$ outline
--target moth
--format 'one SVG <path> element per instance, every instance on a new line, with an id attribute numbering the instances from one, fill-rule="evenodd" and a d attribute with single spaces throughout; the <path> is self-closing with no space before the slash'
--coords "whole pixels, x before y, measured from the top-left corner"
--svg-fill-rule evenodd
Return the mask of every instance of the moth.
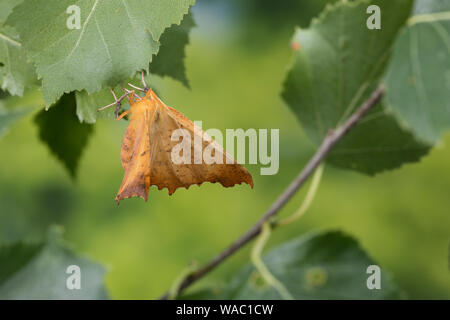
<path id="1" fill-rule="evenodd" d="M 147 88 L 142 75 L 143 89 L 130 85 L 137 90 L 145 92 L 145 96 L 141 97 L 134 92 L 125 89 L 126 93 L 118 99 L 114 94 L 115 102 L 99 109 L 99 111 L 116 104 L 116 121 L 128 115 L 129 123 L 122 142 L 121 153 L 121 161 L 124 172 L 123 180 L 115 199 L 119 204 L 122 199 L 138 196 L 147 201 L 149 189 L 153 185 L 160 189 L 167 188 L 170 196 L 180 187 L 188 188 L 195 184 L 200 186 L 203 182 L 219 183 L 226 187 L 231 187 L 237 184 L 245 183 L 253 187 L 252 175 L 242 166 L 216 142 L 180 112 L 164 104 L 151 88 Z M 192 149 L 184 155 L 184 162 L 174 161 L 174 155 L 179 156 L 174 150 L 181 142 L 173 137 L 174 130 L 181 130 L 183 134 L 182 139 L 192 139 L 184 146 L 188 146 Z M 215 159 L 223 159 L 217 163 L 206 163 L 202 158 L 200 164 L 197 158 L 200 147 L 203 152 L 207 147 L 213 154 Z M 125 111 L 119 117 L 120 102 L 125 96 L 129 97 L 130 109 Z"/>

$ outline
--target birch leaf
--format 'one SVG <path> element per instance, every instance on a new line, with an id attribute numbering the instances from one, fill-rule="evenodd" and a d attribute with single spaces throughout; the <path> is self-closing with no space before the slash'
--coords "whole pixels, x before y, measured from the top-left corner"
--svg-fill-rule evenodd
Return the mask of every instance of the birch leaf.
<path id="1" fill-rule="evenodd" d="M 42 79 L 42 92 L 48 108 L 52 104 L 65 92 L 85 90 L 89 93 L 96 92 L 106 87 L 113 87 L 134 75 L 138 70 L 147 70 L 153 55 L 158 52 L 160 38 L 166 28 L 179 23 L 195 0 L 29 0 L 25 1 L 16 7 L 6 22 L 17 30 L 30 59 L 35 63 L 37 72 Z M 80 28 L 68 28 L 66 21 L 70 17 L 66 12 L 67 8 L 73 5 L 80 7 L 81 19 Z"/>
<path id="2" fill-rule="evenodd" d="M 13 300 L 35 299 L 42 300 L 95 299 L 107 299 L 107 294 L 104 284 L 104 268 L 98 264 L 73 252 L 62 240 L 61 231 L 53 226 L 48 235 L 48 239 L 42 243 L 32 244 L 17 243 L 0 247 L 0 299 Z M 67 288 L 66 281 L 70 275 L 67 271 L 68 267 L 73 265 L 78 266 L 81 272 L 81 289 L 71 290 Z"/>
<path id="3" fill-rule="evenodd" d="M 35 122 L 39 129 L 39 135 L 41 139 L 49 148 L 54 155 L 64 164 L 73 179 L 76 175 L 80 158 L 89 138 L 93 131 L 93 126 L 89 124 L 80 123 L 75 113 L 76 107 L 75 95 L 72 93 L 66 94 L 53 106 L 48 110 L 43 110 L 35 116 Z"/>
<path id="4" fill-rule="evenodd" d="M 386 76 L 387 98 L 389 105 L 395 113 L 410 130 L 420 139 L 430 144 L 435 144 L 450 126 L 450 0 L 428 0 L 418 2 L 416 9 L 417 15 L 411 18 L 408 27 L 400 36 L 395 46 L 393 56 Z"/>
<path id="5" fill-rule="evenodd" d="M 391 48 L 399 31 L 405 23 L 410 13 L 413 1 L 407 0 L 394 1 L 386 0 L 371 1 L 361 0 L 359 1 L 339 2 L 326 8 L 319 18 L 313 21 L 309 29 L 296 31 L 293 40 L 294 60 L 285 80 L 282 96 L 300 121 L 304 129 L 315 145 L 319 145 L 328 132 L 342 124 L 368 97 L 379 84 L 390 56 Z M 428 150 L 428 145 L 417 141 L 412 134 L 399 123 L 381 104 L 375 108 L 360 124 L 338 143 L 326 160 L 336 165 L 369 174 L 374 174 L 381 171 L 398 167 L 404 163 L 418 161 Z M 382 30 L 369 30 L 366 26 L 367 15 L 366 10 L 369 4 L 379 5 L 382 13 Z"/>

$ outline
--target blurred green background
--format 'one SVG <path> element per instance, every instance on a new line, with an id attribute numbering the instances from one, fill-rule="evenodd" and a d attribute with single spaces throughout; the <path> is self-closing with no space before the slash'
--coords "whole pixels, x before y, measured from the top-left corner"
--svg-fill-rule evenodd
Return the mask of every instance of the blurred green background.
<path id="1" fill-rule="evenodd" d="M 109 267 L 106 282 L 112 299 L 145 299 L 158 297 L 191 261 L 205 262 L 243 233 L 270 205 L 302 168 L 314 151 L 294 116 L 280 98 L 281 84 L 291 56 L 289 42 L 295 25 L 306 27 L 313 16 L 320 12 L 326 1 L 283 1 L 283 5 L 272 6 L 273 1 L 217 1 L 199 0 L 193 10 L 198 27 L 193 30 L 187 52 L 186 66 L 191 90 L 170 79 L 154 78 L 154 82 L 166 104 L 176 108 L 193 120 L 203 120 L 203 129 L 214 128 L 280 128 L 280 170 L 276 176 L 260 176 L 259 165 L 245 165 L 254 177 L 255 188 L 239 185 L 229 189 L 210 184 L 178 190 L 172 197 L 152 187 L 147 204 L 141 199 L 128 199 L 117 206 L 114 199 L 123 175 L 119 155 L 122 137 L 127 123 L 108 120 L 99 120 L 81 161 L 78 178 L 73 183 L 61 164 L 39 140 L 33 117 L 42 104 L 39 92 L 29 92 L 25 98 L 9 98 L 5 104 L 39 106 L 0 140 L 0 242 L 7 243 L 22 240 L 36 241 L 42 238 L 50 224 L 64 225 L 66 239 L 80 252 Z M 419 163 L 405 166 L 399 170 L 383 173 L 374 178 L 327 166 L 318 194 L 309 213 L 295 224 L 274 232 L 269 247 L 310 230 L 341 229 L 358 238 L 362 245 L 412 298 L 450 298 L 449 250 L 450 246 L 450 138 L 448 134 L 437 147 Z M 249 261 L 249 246 L 197 284 L 193 289 L 223 282 L 230 278 L 238 268 Z M 303 190 L 282 210 L 282 215 L 290 214 L 298 207 L 304 195 Z"/>

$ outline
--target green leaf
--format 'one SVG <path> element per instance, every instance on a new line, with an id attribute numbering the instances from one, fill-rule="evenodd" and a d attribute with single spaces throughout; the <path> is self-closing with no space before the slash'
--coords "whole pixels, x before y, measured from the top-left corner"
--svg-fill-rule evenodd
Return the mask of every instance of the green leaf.
<path id="1" fill-rule="evenodd" d="M 39 129 L 39 135 L 42 140 L 66 167 L 72 177 L 76 176 L 79 160 L 89 138 L 93 131 L 93 126 L 89 124 L 83 124 L 79 122 L 75 113 L 76 109 L 75 93 L 66 94 L 53 106 L 48 111 L 43 110 L 35 116 L 35 122 Z"/>
<path id="2" fill-rule="evenodd" d="M 189 83 L 186 75 L 184 63 L 185 53 L 185 48 L 189 41 L 189 34 L 191 29 L 195 26 L 195 22 L 192 16 L 192 13 L 188 13 L 183 19 L 180 25 L 173 25 L 164 32 L 160 39 L 161 45 L 158 54 L 153 59 L 150 65 L 150 73 L 162 76 L 168 76 L 180 82 L 189 88 Z M 100 112 L 97 111 L 98 108 L 109 104 L 114 101 L 109 89 L 104 89 L 90 94 L 84 90 L 82 91 L 76 91 L 77 111 L 78 118 L 82 122 L 91 123 L 95 123 L 97 119 L 114 119 L 114 107 Z M 139 75 L 123 82 L 125 83 L 130 82 L 137 86 L 142 86 Z M 120 87 L 113 89 L 118 97 L 124 93 Z M 127 102 L 123 100 L 123 107 L 127 107 Z M 147 80 L 152 77 L 146 76 Z"/>
<path id="3" fill-rule="evenodd" d="M 93 0 L 26 0 L 16 7 L 6 22 L 18 30 L 29 57 L 36 65 L 38 74 L 42 79 L 42 88 L 44 99 L 48 107 L 65 92 L 86 90 L 89 94 L 107 87 L 114 87 L 140 70 L 147 70 L 152 56 L 158 52 L 159 46 L 158 42 L 164 30 L 173 24 L 179 24 L 195 0 L 111 0 L 107 1 Z M 69 29 L 65 24 L 70 15 L 65 12 L 70 5 L 76 5 L 80 8 L 81 20 L 80 29 Z"/>
<path id="4" fill-rule="evenodd" d="M 77 109 L 76 108 L 76 113 L 80 122 L 85 122 L 90 124 L 95 123 L 97 119 L 107 118 L 114 119 L 114 107 L 98 112 L 98 108 L 108 105 L 114 101 L 112 94 L 106 89 L 105 89 L 98 92 L 90 94 L 83 90 L 82 92 L 77 91 L 75 92 Z M 117 96 L 118 90 L 115 90 Z"/>
<path id="5" fill-rule="evenodd" d="M 408 28 L 403 32 L 396 43 L 392 59 L 386 76 L 387 98 L 389 105 L 395 113 L 416 136 L 426 142 L 432 144 L 439 140 L 441 136 L 450 126 L 450 0 L 435 1 L 429 0 L 426 2 L 422 1 L 418 3 L 418 12 L 422 13 L 411 18 Z M 448 11 L 435 11 L 443 8 Z"/>
<path id="6" fill-rule="evenodd" d="M 23 52 L 17 32 L 11 27 L 4 25 L 6 19 L 15 7 L 24 0 L 0 0 L 0 86 L 2 90 L 8 90 L 10 94 L 22 96 L 25 88 L 37 82 L 37 78 L 32 65 L 27 62 L 25 53 Z"/>
<path id="7" fill-rule="evenodd" d="M 381 271 L 381 289 L 368 290 L 367 280 L 370 275 L 366 273 L 368 266 L 376 264 L 361 248 L 355 239 L 338 231 L 331 232 L 313 233 L 300 237 L 276 247 L 263 257 L 263 261 L 268 269 L 286 288 L 295 299 L 394 299 L 402 297 L 402 294 L 383 269 Z M 257 300 L 274 299 L 281 299 L 279 293 L 263 279 L 253 266 L 246 266 L 228 282 L 228 286 L 220 293 L 216 291 L 204 291 L 200 294 L 190 296 L 194 298 L 241 299 L 253 299 Z"/>
<path id="8" fill-rule="evenodd" d="M 161 37 L 160 41 L 161 43 L 161 47 L 156 57 L 154 57 L 150 65 L 150 72 L 162 76 L 168 76 L 183 83 L 187 87 L 189 88 L 189 83 L 186 74 L 184 62 L 186 45 L 189 43 L 189 35 L 190 31 L 195 25 L 195 23 L 191 13 L 188 13 L 183 19 L 180 25 L 174 25 L 167 30 Z"/>
<path id="9" fill-rule="evenodd" d="M 0 105 L 2 102 L 1 100 L 5 99 L 11 95 L 8 92 L 1 89 L 0 90 Z"/>
<path id="10" fill-rule="evenodd" d="M 12 11 L 14 7 L 15 7 L 23 1 L 24 0 L 0 0 L 0 24 L 4 23 L 9 15 Z"/>
<path id="11" fill-rule="evenodd" d="M 450 1 L 446 0 L 416 0 L 415 4 L 414 13 L 415 15 L 433 13 L 439 12 L 448 11 L 450 10 Z"/>
<path id="12" fill-rule="evenodd" d="M 33 84 L 37 81 L 33 66 L 27 62 L 26 57 L 24 53 L 16 31 L 10 27 L 4 25 L 0 25 L 0 82 L 2 90 L 8 90 L 11 95 L 17 95 L 22 96 L 25 88 Z"/>
<path id="13" fill-rule="evenodd" d="M 11 126 L 12 125 L 19 120 L 24 116 L 30 111 L 30 108 L 25 108 L 9 109 L 5 108 L 0 105 L 0 138 L 5 134 Z"/>
<path id="14" fill-rule="evenodd" d="M 3 247 L 0 247 L 0 263 L 1 267 L 0 272 L 0 287 L 18 270 L 24 268 L 29 261 L 42 249 L 42 244 L 33 244 L 25 245 L 22 243 L 16 243 L 11 245 Z"/>
<path id="15" fill-rule="evenodd" d="M 352 169 L 369 174 L 375 174 L 383 170 L 396 168 L 407 162 L 414 162 L 429 152 L 430 147 L 426 144 L 417 141 L 409 131 L 402 128 L 389 110 L 383 106 L 379 107 L 367 114 L 359 124 L 341 141 L 337 145 L 330 153 L 327 160 L 333 164 L 342 167 Z"/>
<path id="16" fill-rule="evenodd" d="M 87 259 L 76 254 L 64 244 L 57 230 L 52 230 L 46 242 L 38 244 L 25 244 L 21 243 L 0 247 L 0 299 L 102 299 L 106 299 L 107 295 L 103 280 L 105 271 L 103 267 Z M 71 290 L 66 287 L 66 280 L 70 275 L 65 272 L 70 265 L 77 265 L 81 272 L 81 289 L 75 289 Z"/>
<path id="17" fill-rule="evenodd" d="M 338 127 L 364 102 L 377 86 L 384 71 L 390 55 L 390 50 L 398 32 L 408 17 L 413 2 L 409 0 L 379 0 L 369 1 L 339 2 L 326 8 L 319 18 L 313 21 L 311 27 L 306 30 L 297 30 L 293 38 L 294 46 L 299 48 L 294 54 L 294 60 L 285 80 L 282 96 L 289 106 L 299 119 L 304 129 L 315 145 L 319 145 L 330 129 Z M 410 133 L 392 118 L 382 106 L 378 106 L 367 118 L 346 136 L 334 149 L 327 161 L 339 166 L 354 169 L 371 175 L 380 171 L 397 167 L 403 163 L 416 161 L 427 152 L 428 146 L 416 141 Z M 369 30 L 366 26 L 366 21 L 369 16 L 365 11 L 370 4 L 376 4 L 382 9 L 382 30 Z"/>

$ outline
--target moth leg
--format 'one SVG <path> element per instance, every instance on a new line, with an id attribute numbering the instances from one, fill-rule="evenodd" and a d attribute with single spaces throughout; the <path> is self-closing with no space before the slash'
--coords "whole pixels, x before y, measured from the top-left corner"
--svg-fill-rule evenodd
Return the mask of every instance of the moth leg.
<path id="1" fill-rule="evenodd" d="M 116 121 L 118 121 L 124 117 L 124 116 L 128 115 L 131 111 L 132 110 L 127 110 L 123 112 L 120 116 L 116 117 Z"/>
<path id="2" fill-rule="evenodd" d="M 149 88 L 146 83 L 145 80 L 144 75 L 144 71 L 141 71 L 141 81 L 143 85 L 143 88 L 141 88 L 132 84 L 133 83 L 128 83 L 129 86 L 132 87 L 132 88 L 145 93 L 149 90 Z"/>
<path id="3" fill-rule="evenodd" d="M 114 113 L 115 115 L 116 120 L 118 118 L 121 105 L 120 103 L 116 103 L 115 113 Z"/>
<path id="4" fill-rule="evenodd" d="M 110 91 L 114 98 L 116 104 L 115 113 L 115 117 L 117 120 L 119 112 L 121 105 L 120 101 L 118 101 L 118 100 L 113 90 L 114 89 L 110 89 Z"/>
<path id="5" fill-rule="evenodd" d="M 147 85 L 144 77 L 144 71 L 141 71 L 141 81 L 144 87 L 144 92 L 146 92 L 150 89 Z"/>
<path id="6" fill-rule="evenodd" d="M 127 92 L 119 98 L 117 98 L 113 90 L 111 88 L 110 91 L 112 94 L 114 98 L 115 102 L 100 108 L 98 108 L 98 112 L 106 109 L 113 106 L 116 106 L 115 111 L 115 115 L 117 119 L 118 115 L 121 105 L 121 101 L 130 94 Z"/>
<path id="7" fill-rule="evenodd" d="M 146 92 L 147 91 L 143 88 L 138 87 L 130 83 L 128 83 L 129 86 L 137 90 L 142 92 Z"/>
<path id="8" fill-rule="evenodd" d="M 124 90 L 127 94 L 131 94 L 131 98 L 129 95 L 130 104 L 134 103 L 134 97 L 139 98 L 137 99 L 142 100 L 142 96 L 141 98 L 138 94 L 136 94 L 134 90 L 132 91 L 129 90 L 125 88 L 123 88 Z"/>

